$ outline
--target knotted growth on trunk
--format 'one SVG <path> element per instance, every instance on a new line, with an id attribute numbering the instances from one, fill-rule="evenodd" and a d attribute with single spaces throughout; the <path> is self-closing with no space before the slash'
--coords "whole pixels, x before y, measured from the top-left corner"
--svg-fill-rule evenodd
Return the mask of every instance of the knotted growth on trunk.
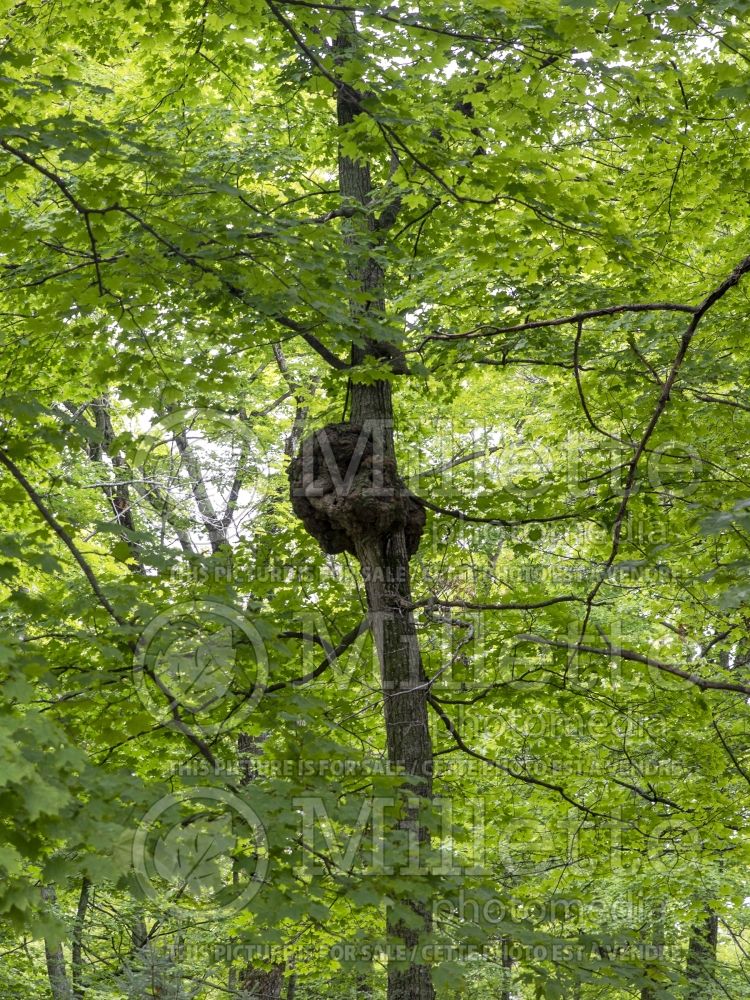
<path id="1" fill-rule="evenodd" d="M 357 555 L 357 542 L 387 539 L 395 529 L 403 529 L 409 557 L 417 551 L 426 520 L 424 508 L 410 492 L 397 474 L 394 460 L 386 455 L 377 434 L 361 426 L 349 423 L 326 425 L 304 440 L 288 471 L 292 506 L 308 532 L 317 540 L 326 553 L 348 552 Z"/>

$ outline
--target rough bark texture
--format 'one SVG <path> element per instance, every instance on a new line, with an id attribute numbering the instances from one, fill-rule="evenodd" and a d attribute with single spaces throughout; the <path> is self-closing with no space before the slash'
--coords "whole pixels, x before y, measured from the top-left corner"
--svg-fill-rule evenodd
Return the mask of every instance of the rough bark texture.
<path id="1" fill-rule="evenodd" d="M 326 553 L 349 552 L 356 555 L 358 543 L 366 536 L 373 540 L 394 534 L 399 529 L 403 529 L 408 557 L 416 553 L 425 523 L 425 509 L 409 492 L 397 474 L 395 459 L 384 455 L 383 442 L 366 427 L 347 423 L 328 425 L 309 437 L 305 442 L 298 457 L 291 463 L 289 471 L 293 509 Z"/>
<path id="2" fill-rule="evenodd" d="M 371 1000 L 373 993 L 373 989 L 371 979 L 369 975 L 365 973 L 361 973 L 357 976 L 356 987 L 356 997 L 365 1000 Z"/>
<path id="3" fill-rule="evenodd" d="M 83 997 L 85 992 L 83 982 L 83 969 L 82 956 L 84 927 L 88 908 L 91 886 L 90 880 L 84 876 L 82 881 L 75 921 L 72 934 L 71 951 L 71 968 L 73 995 L 77 998 Z"/>
<path id="4" fill-rule="evenodd" d="M 509 938 L 503 937 L 501 944 L 501 963 L 503 971 L 501 996 L 499 1000 L 512 1000 L 512 994 L 511 990 L 512 978 L 513 961 L 511 949 L 511 942 Z"/>
<path id="5" fill-rule="evenodd" d="M 276 965 L 267 970 L 256 967 L 249 967 L 242 975 L 240 985 L 242 998 L 258 998 L 258 1000 L 280 1000 L 284 977 L 284 965 Z"/>
<path id="6" fill-rule="evenodd" d="M 256 997 L 260 1000 L 280 1000 L 286 968 L 284 963 L 277 963 L 268 968 L 258 965 L 250 964 L 241 970 L 238 977 L 240 996 L 244 998 Z M 257 760 L 266 736 L 255 737 L 241 732 L 238 737 L 238 752 L 241 775 L 241 786 L 248 786 L 258 777 Z M 234 985 L 230 979 L 230 989 Z"/>
<path id="7" fill-rule="evenodd" d="M 104 454 L 108 455 L 114 469 L 122 469 L 126 467 L 122 455 L 112 449 L 115 435 L 110 412 L 110 400 L 108 395 L 103 395 L 92 402 L 91 407 L 94 416 L 95 426 L 101 436 L 101 440 L 92 444 L 89 449 L 90 457 L 96 461 L 102 461 Z M 116 482 L 110 487 L 105 487 L 105 492 L 109 498 L 118 524 L 131 532 L 135 531 L 128 487 L 126 483 Z"/>
<path id="8" fill-rule="evenodd" d="M 296 972 L 293 972 L 288 976 L 285 1000 L 295 1000 L 297 988 L 297 976 Z"/>
<path id="9" fill-rule="evenodd" d="M 380 454 L 373 453 L 371 446 L 361 447 L 356 457 L 356 444 L 362 440 L 360 425 L 333 425 L 304 442 L 299 455 L 289 467 L 293 508 L 326 551 L 352 551 L 358 557 L 365 585 L 370 621 L 379 660 L 389 763 L 411 775 L 411 792 L 429 800 L 432 792 L 432 750 L 427 711 L 427 685 L 420 654 L 412 610 L 409 559 L 416 550 L 424 524 L 424 512 L 403 487 L 398 475 L 391 434 L 378 434 Z M 388 1000 L 430 1000 L 434 995 L 427 966 L 416 963 L 404 969 L 395 960 L 389 965 Z M 355 384 L 352 397 L 366 413 L 367 422 L 391 429 L 392 413 L 386 396 L 369 394 L 361 401 Z M 421 918 L 422 928 L 409 928 L 398 922 L 389 923 L 389 933 L 409 950 L 417 946 L 421 930 L 429 929 L 429 914 L 415 903 L 412 907 Z M 420 825 L 417 808 L 407 813 L 401 825 L 412 843 L 427 844 L 427 831 Z M 323 467 L 320 440 L 332 440 L 328 461 L 335 460 L 334 468 Z M 386 409 L 377 412 L 374 404 L 379 401 Z"/>

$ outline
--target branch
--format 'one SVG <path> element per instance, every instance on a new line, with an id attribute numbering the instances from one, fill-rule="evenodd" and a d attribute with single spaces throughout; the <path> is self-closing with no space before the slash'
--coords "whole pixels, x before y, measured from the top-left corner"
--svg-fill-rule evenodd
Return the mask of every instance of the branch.
<path id="1" fill-rule="evenodd" d="M 182 733 L 196 747 L 199 752 L 211 765 L 215 770 L 217 762 L 208 744 L 187 725 L 182 718 L 179 711 L 180 704 L 179 700 L 164 683 L 155 671 L 144 663 L 141 664 L 141 669 L 168 701 L 168 706 L 171 716 L 170 720 L 160 722 L 161 726 L 175 729 Z"/>
<path id="2" fill-rule="evenodd" d="M 704 679 L 675 665 L 646 656 L 635 651 L 612 645 L 602 648 L 580 643 L 572 643 L 531 634 L 522 634 L 517 637 L 518 641 L 598 655 L 642 664 L 676 676 L 704 690 L 718 690 L 736 692 L 750 696 L 750 685 L 717 680 Z"/>
<path id="3" fill-rule="evenodd" d="M 279 230 L 310 224 L 321 225 L 338 218 L 352 218 L 356 213 L 357 209 L 353 205 L 332 210 L 320 216 L 279 222 L 278 226 Z M 279 234 L 275 230 L 266 228 L 261 230 L 240 234 L 246 239 L 253 240 L 274 237 Z"/>
<path id="4" fill-rule="evenodd" d="M 590 616 L 592 603 L 607 577 L 617 557 L 620 547 L 622 533 L 629 503 L 636 486 L 638 465 L 642 456 L 647 450 L 648 444 L 670 399 L 672 390 L 695 334 L 703 317 L 750 269 L 750 254 L 739 263 L 725 280 L 704 298 L 702 302 L 692 310 L 693 316 L 681 338 L 678 350 L 663 385 L 654 410 L 629 463 L 621 502 L 613 523 L 611 551 L 600 575 L 588 595 L 586 611 L 579 638 L 584 638 Z"/>
<path id="5" fill-rule="evenodd" d="M 435 606 L 443 608 L 460 608 L 468 610 L 517 611 L 535 610 L 566 602 L 582 602 L 586 599 L 572 595 L 566 595 L 535 602 L 524 603 L 520 602 L 499 603 L 495 604 L 487 603 L 476 603 L 459 600 L 449 601 L 443 601 L 432 597 L 414 604 L 410 605 L 411 609 Z"/>
<path id="6" fill-rule="evenodd" d="M 71 537 L 54 517 L 43 501 L 38 493 L 15 464 L 4 451 L 0 449 L 0 463 L 6 468 L 27 494 L 48 525 L 71 553 L 86 577 L 96 597 L 101 605 L 118 625 L 124 627 L 128 624 L 116 611 L 113 606 L 103 592 L 97 579 L 91 567 Z"/>
<path id="7" fill-rule="evenodd" d="M 501 36 L 490 36 L 453 31 L 443 27 L 433 26 L 411 20 L 405 20 L 375 9 L 368 9 L 365 13 L 369 16 L 394 24 L 402 28 L 424 31 L 454 38 L 458 40 L 480 42 L 508 47 L 515 47 L 520 44 L 514 39 L 506 39 Z M 354 6 L 330 3 L 318 3 L 313 0 L 286 0 L 286 5 L 312 9 L 316 11 L 325 10 L 359 15 L 363 13 L 361 8 Z"/>
<path id="8" fill-rule="evenodd" d="M 651 785 L 647 791 L 634 784 L 612 776 L 612 782 L 633 792 L 651 804 L 661 804 L 666 805 L 680 812 L 693 811 L 691 810 L 686 810 L 671 799 L 661 796 L 655 792 Z"/>
<path id="9" fill-rule="evenodd" d="M 289 681 L 284 681 L 273 684 L 265 688 L 264 694 L 272 693 L 289 686 L 300 686 L 315 679 L 323 673 L 363 634 L 369 630 L 370 626 L 368 618 L 364 618 L 351 630 L 345 635 L 335 647 L 331 647 L 325 640 L 318 640 L 308 634 L 287 632 L 280 635 L 284 636 L 305 639 L 318 642 L 325 650 L 325 659 L 312 671 L 307 674 Z"/>
<path id="10" fill-rule="evenodd" d="M 429 693 L 427 697 L 428 702 L 437 714 L 452 737 L 458 748 L 468 755 L 489 765 L 501 771 L 509 776 L 526 784 L 537 786 L 556 793 L 572 806 L 590 816 L 602 818 L 610 818 L 605 814 L 594 810 L 570 796 L 562 786 L 518 772 L 470 748 L 463 740 L 455 725 L 441 706 Z"/>
<path id="11" fill-rule="evenodd" d="M 309 346 L 313 348 L 330 366 L 338 370 L 348 370 L 351 365 L 337 357 L 333 352 L 322 343 L 300 323 L 282 315 L 275 315 L 273 318 L 281 325 L 302 337 Z"/>
<path id="12" fill-rule="evenodd" d="M 612 440 L 622 443 L 620 438 L 608 432 L 599 426 L 594 420 L 590 412 L 583 389 L 580 372 L 579 356 L 580 346 L 583 330 L 583 319 L 577 320 L 577 333 L 574 341 L 573 354 L 573 369 L 577 389 L 582 408 L 589 424 L 593 430 Z"/>
<path id="13" fill-rule="evenodd" d="M 729 757 L 734 767 L 750 786 L 750 776 L 739 762 L 735 754 L 726 741 L 716 721 L 712 719 L 712 726 L 719 738 L 725 751 Z"/>
<path id="14" fill-rule="evenodd" d="M 461 334 L 433 334 L 426 336 L 419 347 L 430 341 L 458 341 L 469 340 L 537 329 L 570 325 L 575 325 L 588 319 L 625 313 L 668 311 L 695 314 L 701 308 L 684 304 L 663 302 L 661 303 L 641 303 L 617 305 L 584 311 L 567 316 L 549 320 L 537 320 L 501 327 L 485 324 Z"/>
<path id="15" fill-rule="evenodd" d="M 371 110 L 362 104 L 362 96 L 352 87 L 329 70 L 306 43 L 294 26 L 278 9 L 271 0 L 264 1 L 274 17 L 292 38 L 298 47 L 318 70 L 334 87 L 339 98 L 343 97 L 351 105 L 371 119 L 380 132 L 391 153 L 396 159 L 400 159 L 394 143 L 401 149 L 418 168 L 426 173 L 459 204 L 473 204 L 491 206 L 503 201 L 525 207 L 532 211 L 537 217 L 545 219 L 554 225 L 576 234 L 592 234 L 590 231 L 565 223 L 551 215 L 543 209 L 521 199 L 506 195 L 496 195 L 490 198 L 479 198 L 462 195 L 411 149 L 391 125 L 381 119 Z"/>
<path id="16" fill-rule="evenodd" d="M 689 386 L 673 387 L 673 391 L 677 391 L 691 394 L 700 401 L 728 406 L 750 412 L 750 405 L 734 400 L 695 389 Z"/>
<path id="17" fill-rule="evenodd" d="M 599 509 L 598 506 L 593 506 L 583 511 L 579 511 L 568 514 L 551 515 L 543 517 L 535 517 L 510 520 L 466 514 L 460 510 L 442 507 L 422 497 L 412 494 L 413 498 L 420 504 L 440 514 L 452 517 L 465 522 L 490 524 L 510 528 L 531 524 L 550 523 L 584 517 L 587 514 Z"/>
<path id="18" fill-rule="evenodd" d="M 95 270 L 98 290 L 100 295 L 104 295 L 104 290 L 100 267 L 100 260 L 97 242 L 91 224 L 91 214 L 104 214 L 112 210 L 112 208 L 99 209 L 90 209 L 85 206 L 73 195 L 65 181 L 55 173 L 24 152 L 9 144 L 6 140 L 2 139 L 0 145 L 6 151 L 47 178 L 57 187 L 79 215 L 83 218 L 92 254 L 92 260 Z"/>
<path id="19" fill-rule="evenodd" d="M 492 446 L 485 449 L 477 450 L 462 456 L 460 455 L 428 469 L 422 472 L 416 473 L 413 478 L 418 480 L 423 478 L 440 474 L 455 467 L 496 453 L 502 450 L 502 445 Z"/>
<path id="20" fill-rule="evenodd" d="M 185 263 L 217 278 L 234 297 L 244 301 L 244 292 L 214 269 L 205 264 L 192 254 L 186 253 L 175 243 L 161 234 L 137 213 L 125 206 L 115 204 L 99 209 L 87 208 L 72 192 L 69 186 L 61 177 L 26 153 L 12 146 L 5 139 L 0 139 L 0 147 L 51 181 L 60 191 L 73 208 L 84 220 L 92 252 L 91 264 L 95 267 L 97 282 L 100 294 L 105 294 L 99 265 L 118 258 L 100 258 L 95 237 L 90 224 L 90 216 L 117 212 L 131 219 L 160 244 Z M 271 315 L 273 319 L 300 336 L 335 369 L 342 370 L 349 368 L 348 364 L 340 359 L 300 324 L 283 315 Z M 301 221 L 320 224 L 338 217 L 347 217 L 355 211 L 347 207 L 334 210 L 321 217 Z M 271 230 L 265 231 L 250 236 L 272 235 Z"/>

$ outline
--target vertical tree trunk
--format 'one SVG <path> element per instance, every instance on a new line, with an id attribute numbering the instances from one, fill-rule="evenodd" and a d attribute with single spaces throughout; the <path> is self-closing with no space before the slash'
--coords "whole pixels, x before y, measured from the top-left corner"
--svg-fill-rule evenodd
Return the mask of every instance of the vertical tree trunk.
<path id="1" fill-rule="evenodd" d="M 88 907 L 91 885 L 90 880 L 84 876 L 82 880 L 76 916 L 72 934 L 71 951 L 71 972 L 73 996 L 79 998 L 84 997 L 82 953 L 84 928 Z"/>
<path id="2" fill-rule="evenodd" d="M 71 992 L 66 970 L 63 948 L 61 944 L 56 944 L 45 938 L 44 942 L 47 973 L 53 1000 L 71 1000 Z M 54 887 L 50 885 L 42 887 L 41 892 L 42 899 L 49 904 L 51 908 L 55 906 L 57 899 Z"/>
<path id="3" fill-rule="evenodd" d="M 391 764 L 400 768 L 413 777 L 411 789 L 417 796 L 427 799 L 431 796 L 432 749 L 427 716 L 427 692 L 412 612 L 408 554 L 403 530 L 396 530 L 390 538 L 381 541 L 365 540 L 357 546 L 357 554 L 365 581 L 367 600 L 380 667 L 388 757 Z M 388 976 L 388 1000 L 431 1000 L 433 993 L 428 966 L 414 962 L 406 969 L 401 969 L 395 960 L 390 960 Z M 406 927 L 402 922 L 389 920 L 388 933 L 404 944 L 410 953 L 418 945 L 421 927 Z M 427 831 L 420 824 L 417 808 L 409 809 L 401 824 L 411 843 L 425 845 L 428 839 Z M 416 902 L 411 907 L 420 916 L 422 929 L 429 929 L 430 913 Z"/>
<path id="4" fill-rule="evenodd" d="M 280 1000 L 284 977 L 284 965 L 276 965 L 267 970 L 256 967 L 248 967 L 240 977 L 240 986 L 243 996 L 250 997 L 256 997 L 260 1000 Z"/>
<path id="5" fill-rule="evenodd" d="M 285 1000 L 295 1000 L 297 989 L 297 972 L 292 971 L 287 980 L 286 996 Z"/>
<path id="6" fill-rule="evenodd" d="M 503 937 L 501 944 L 501 962 L 503 971 L 501 1000 L 512 1000 L 511 989 L 513 960 L 511 950 L 511 940 L 507 937 Z"/>
<path id="7" fill-rule="evenodd" d="M 654 905 L 653 910 L 653 927 L 651 944 L 654 950 L 653 957 L 659 959 L 663 957 L 664 941 L 664 927 L 665 907 L 663 902 L 659 902 Z M 656 988 L 653 986 L 645 986 L 641 992 L 641 1000 L 656 1000 Z M 647 956 L 650 965 L 651 955 Z"/>
<path id="8" fill-rule="evenodd" d="M 702 1000 L 708 995 L 707 990 L 710 983 L 714 981 L 717 954 L 718 916 L 708 907 L 705 913 L 691 928 L 685 971 L 687 981 L 686 1000 Z"/>
<path id="9" fill-rule="evenodd" d="M 248 964 L 239 974 L 239 986 L 244 995 L 273 1000 L 280 1000 L 286 966 L 282 963 L 277 963 L 267 969 L 259 965 Z M 238 737 L 238 752 L 241 776 L 240 782 L 243 787 L 250 784 L 257 778 L 258 772 L 256 762 L 265 736 L 255 737 L 241 732 Z"/>
<path id="10" fill-rule="evenodd" d="M 413 777 L 411 790 L 417 797 L 429 800 L 432 794 L 432 748 L 428 720 L 427 690 L 413 614 L 409 567 L 409 555 L 404 528 L 398 527 L 384 537 L 359 538 L 355 546 L 364 579 L 369 613 L 380 669 L 388 756 L 390 763 Z M 372 185 L 369 165 L 339 154 L 339 191 L 345 202 L 357 202 L 365 209 L 362 218 L 351 218 L 346 241 L 350 256 L 349 275 L 365 293 L 365 302 L 351 302 L 352 316 L 384 317 L 384 272 L 371 253 L 379 228 L 370 206 Z M 409 927 L 391 917 L 387 920 L 389 936 L 406 946 L 411 961 L 407 967 L 391 956 L 388 972 L 388 1000 L 432 1000 L 434 993 L 429 969 L 413 951 L 423 931 L 430 928 L 430 912 L 415 902 L 411 906 L 420 919 L 418 927 Z M 376 460 L 388 462 L 398 475 L 393 437 L 393 408 L 390 382 L 382 379 L 366 385 L 355 380 L 351 384 L 351 423 L 365 427 L 374 436 Z M 393 362 L 393 346 L 364 338 L 362 345 L 353 345 L 351 360 L 354 367 L 370 357 Z M 339 87 L 337 98 L 338 121 L 340 128 L 351 124 L 359 112 L 357 93 L 349 88 Z M 411 843 L 427 844 L 428 832 L 419 822 L 418 808 L 410 809 L 401 823 Z M 357 37 L 354 23 L 345 19 L 337 44 L 340 66 L 346 62 Z"/>
<path id="11" fill-rule="evenodd" d="M 366 973 L 359 973 L 357 976 L 355 994 L 356 992 L 356 998 L 363 1000 L 372 1000 L 373 992 L 372 982 L 370 976 Z"/>

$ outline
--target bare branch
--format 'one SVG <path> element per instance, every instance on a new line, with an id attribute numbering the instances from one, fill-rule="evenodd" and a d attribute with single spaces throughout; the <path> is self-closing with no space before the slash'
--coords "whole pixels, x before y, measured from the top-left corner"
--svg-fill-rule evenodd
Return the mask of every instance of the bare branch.
<path id="1" fill-rule="evenodd" d="M 561 785 L 552 783 L 515 770 L 470 748 L 464 741 L 455 725 L 442 707 L 433 696 L 428 694 L 427 700 L 437 714 L 455 742 L 456 747 L 468 755 L 483 762 L 517 780 L 529 785 L 537 786 L 556 793 L 572 806 L 587 815 L 602 818 L 610 818 L 605 814 L 594 810 L 569 795 Z"/>
<path id="2" fill-rule="evenodd" d="M 325 641 L 317 642 L 324 647 L 325 658 L 315 669 L 307 674 L 289 681 L 278 682 L 267 687 L 264 692 L 266 694 L 275 692 L 289 686 L 300 686 L 317 678 L 323 673 L 363 634 L 369 630 L 370 626 L 368 618 L 364 618 L 351 630 L 344 636 L 336 646 L 332 647 Z M 299 633 L 282 633 L 286 636 L 317 641 L 314 637 Z"/>
<path id="3" fill-rule="evenodd" d="M 423 607 L 459 608 L 469 610 L 514 611 L 525 611 L 539 609 L 567 602 L 584 602 L 584 598 L 573 595 L 564 595 L 535 602 L 480 603 L 459 600 L 445 601 L 432 597 L 411 605 L 412 609 Z"/>
<path id="4" fill-rule="evenodd" d="M 618 305 L 588 310 L 563 317 L 547 320 L 536 320 L 500 327 L 488 324 L 483 324 L 469 331 L 459 334 L 432 334 L 423 339 L 421 346 L 430 341 L 463 341 L 496 336 L 504 334 L 569 325 L 576 325 L 589 319 L 625 313 L 656 312 L 663 311 L 696 314 L 700 308 L 684 304 L 664 302 L 660 303 L 642 303 Z"/>
<path id="5" fill-rule="evenodd" d="M 649 666 L 681 678 L 703 690 L 718 690 L 735 692 L 750 696 L 750 685 L 704 678 L 683 669 L 673 664 L 652 658 L 631 650 L 608 644 L 606 648 L 596 647 L 581 643 L 572 643 L 531 634 L 522 634 L 517 637 L 518 641 L 564 649 L 612 658 L 612 657 Z"/>
<path id="6" fill-rule="evenodd" d="M 578 511 L 567 514 L 552 515 L 541 517 L 533 517 L 510 520 L 486 516 L 470 515 L 456 509 L 442 507 L 422 497 L 413 495 L 416 501 L 431 510 L 443 515 L 452 517 L 465 522 L 490 524 L 505 527 L 516 527 L 531 524 L 550 523 L 583 518 L 588 514 L 598 510 L 599 506 L 593 506 L 583 511 Z"/>
<path id="7" fill-rule="evenodd" d="M 69 550 L 83 572 L 100 604 L 117 624 L 124 627 L 128 624 L 117 612 L 104 593 L 91 567 L 73 540 L 52 514 L 38 493 L 15 464 L 4 451 L 0 449 L 0 463 L 5 467 L 24 490 L 51 529 Z"/>

